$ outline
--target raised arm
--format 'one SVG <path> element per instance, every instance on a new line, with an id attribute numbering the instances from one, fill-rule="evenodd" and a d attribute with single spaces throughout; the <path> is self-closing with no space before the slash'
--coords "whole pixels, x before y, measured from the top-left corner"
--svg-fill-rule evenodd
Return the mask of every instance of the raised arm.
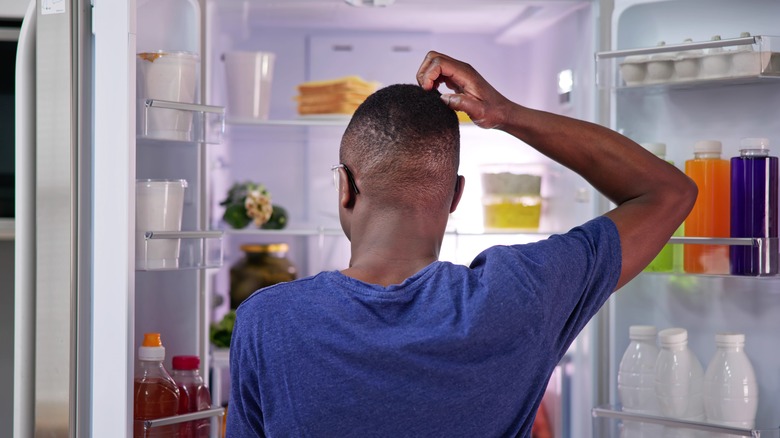
<path id="1" fill-rule="evenodd" d="M 656 157 L 628 138 L 599 125 L 525 107 L 510 101 L 498 92 L 470 65 L 436 52 L 429 52 L 417 73 L 418 84 L 426 89 L 433 89 L 443 83 L 455 93 L 441 95 L 451 109 L 465 111 L 478 127 L 500 129 L 518 138 L 547 156 L 578 173 L 618 207 L 605 214 L 617 224 L 622 248 L 622 269 L 617 288 L 621 287 L 639 273 L 657 254 L 686 217 L 695 202 L 697 191 L 696 184 L 672 165 Z"/>

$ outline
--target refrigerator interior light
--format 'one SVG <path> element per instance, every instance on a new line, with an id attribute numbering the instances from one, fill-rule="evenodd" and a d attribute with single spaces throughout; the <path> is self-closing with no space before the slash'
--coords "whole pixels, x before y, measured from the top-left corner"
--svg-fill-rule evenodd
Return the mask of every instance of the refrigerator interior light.
<path id="1" fill-rule="evenodd" d="M 365 6 L 374 7 L 384 7 L 389 6 L 395 3 L 395 0 L 343 0 L 348 4 L 352 6 L 359 7 Z"/>

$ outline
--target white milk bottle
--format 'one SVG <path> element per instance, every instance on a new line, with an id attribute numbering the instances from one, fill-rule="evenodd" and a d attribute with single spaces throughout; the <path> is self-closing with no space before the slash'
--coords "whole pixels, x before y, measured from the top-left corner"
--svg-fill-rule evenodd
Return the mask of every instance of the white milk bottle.
<path id="1" fill-rule="evenodd" d="M 657 329 L 653 326 L 641 325 L 634 325 L 629 327 L 629 336 L 630 342 L 620 362 L 618 374 L 618 394 L 624 411 L 655 415 L 660 415 L 654 389 L 654 372 L 658 351 L 656 344 Z M 660 426 L 650 423 L 624 420 L 620 427 L 620 438 L 643 438 L 658 437 L 660 433 Z"/>
<path id="2" fill-rule="evenodd" d="M 758 388 L 754 370 L 750 361 L 744 350 L 745 338 L 744 334 L 730 333 L 717 333 L 715 339 L 717 349 L 707 368 L 704 379 L 704 399 L 707 421 L 734 427 L 752 429 L 755 424 L 755 420 L 758 404 Z"/>
<path id="3" fill-rule="evenodd" d="M 629 327 L 629 336 L 630 342 L 620 362 L 617 380 L 618 394 L 624 411 L 657 415 L 659 411 L 655 393 L 655 366 L 659 351 L 656 345 L 656 327 L 644 325 L 634 325 Z"/>
<path id="4" fill-rule="evenodd" d="M 668 417 L 696 421 L 703 421 L 705 417 L 702 395 L 703 371 L 701 364 L 694 354 L 688 349 L 687 344 L 688 335 L 687 330 L 680 328 L 670 328 L 660 331 L 658 335 L 660 348 L 655 367 L 655 391 L 661 414 Z"/>

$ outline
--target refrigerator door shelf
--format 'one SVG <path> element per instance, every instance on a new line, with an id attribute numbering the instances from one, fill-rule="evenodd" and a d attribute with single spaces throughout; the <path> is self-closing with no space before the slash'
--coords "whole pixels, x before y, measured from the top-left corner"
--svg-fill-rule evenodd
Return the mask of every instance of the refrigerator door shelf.
<path id="1" fill-rule="evenodd" d="M 714 247 L 720 247 L 743 248 L 735 250 L 744 255 L 740 256 L 749 262 L 750 269 L 746 271 L 743 269 L 738 272 L 751 272 L 749 274 L 732 274 L 735 275 L 755 276 L 762 277 L 768 276 L 770 277 L 778 275 L 778 265 L 780 257 L 780 238 L 775 237 L 771 238 L 752 238 L 748 237 L 734 238 L 688 237 L 672 237 L 669 241 L 670 244 L 701 245 L 710 245 Z M 727 248 L 726 252 L 731 251 Z"/>
<path id="2" fill-rule="evenodd" d="M 656 89 L 662 91 L 667 89 L 687 88 L 714 85 L 740 84 L 763 81 L 769 78 L 780 78 L 780 37 L 770 36 L 750 36 L 744 37 L 711 41 L 664 45 L 650 48 L 630 49 L 596 53 L 597 73 L 597 83 L 600 89 Z M 649 66 L 656 61 L 662 56 L 669 74 L 661 76 L 656 75 L 658 65 Z"/>
<path id="3" fill-rule="evenodd" d="M 196 412 L 178 415 L 170 417 L 165 417 L 152 420 L 148 420 L 144 421 L 144 431 L 147 432 L 152 428 L 165 426 L 190 421 L 198 420 L 215 417 L 219 417 L 220 418 L 224 416 L 225 412 L 224 408 L 218 407 Z"/>
<path id="4" fill-rule="evenodd" d="M 139 257 L 136 261 L 136 271 L 152 271 L 219 268 L 223 265 L 222 231 L 146 231 L 144 237 L 144 247 L 137 250 Z M 171 261 L 149 258 L 149 249 L 151 241 L 166 241 L 174 245 L 179 242 L 178 258 Z"/>
<path id="5" fill-rule="evenodd" d="M 754 429 L 744 429 L 710 423 L 684 420 L 643 414 L 624 412 L 619 407 L 607 406 L 593 408 L 591 412 L 594 419 L 594 427 L 593 436 L 621 436 L 618 431 L 623 426 L 627 424 L 656 425 L 665 429 L 677 430 L 700 431 L 710 434 L 725 434 L 721 436 L 737 436 L 769 438 L 780 438 L 780 428 Z"/>
<path id="6" fill-rule="evenodd" d="M 217 144 L 221 143 L 225 128 L 225 111 L 224 107 L 185 103 L 153 99 L 146 99 L 138 103 L 142 108 L 139 114 L 137 135 L 138 139 Z"/>

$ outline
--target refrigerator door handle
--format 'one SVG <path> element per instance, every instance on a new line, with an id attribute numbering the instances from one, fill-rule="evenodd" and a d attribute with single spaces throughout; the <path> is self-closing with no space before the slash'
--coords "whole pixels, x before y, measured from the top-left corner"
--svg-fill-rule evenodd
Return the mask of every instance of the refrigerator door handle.
<path id="1" fill-rule="evenodd" d="M 22 25 L 18 43 L 15 77 L 15 135 L 15 256 L 14 313 L 14 345 L 13 438 L 33 437 L 35 404 L 34 391 L 35 367 L 35 231 L 35 161 L 36 135 L 35 131 L 36 31 L 37 0 L 30 0 Z"/>

